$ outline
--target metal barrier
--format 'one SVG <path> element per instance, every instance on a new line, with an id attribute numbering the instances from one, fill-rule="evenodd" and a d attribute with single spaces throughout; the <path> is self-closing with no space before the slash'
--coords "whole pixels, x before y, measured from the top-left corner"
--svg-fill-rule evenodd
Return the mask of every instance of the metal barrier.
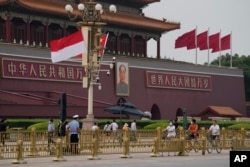
<path id="1" fill-rule="evenodd" d="M 140 152 L 152 154 L 150 156 L 159 156 L 159 153 L 168 152 L 178 153 L 178 155 L 187 155 L 186 151 L 188 140 L 185 139 L 185 131 L 181 127 L 178 132 L 178 137 L 172 140 L 162 140 L 162 131 L 160 127 L 155 130 L 149 131 L 141 130 L 136 131 L 136 140 L 132 140 L 129 130 L 119 130 L 114 134 L 108 134 L 99 129 L 93 133 L 92 131 L 86 130 L 81 131 L 79 143 L 75 144 L 76 147 L 81 155 L 89 155 L 89 159 L 99 159 L 100 154 L 121 154 L 122 159 L 123 158 L 131 157 L 131 154 Z M 70 148 L 72 146 L 69 141 L 69 136 L 67 132 L 64 138 L 60 138 L 55 135 L 52 143 L 49 143 L 47 131 L 37 131 L 34 127 L 30 132 L 18 130 L 19 131 L 7 131 L 4 145 L 0 144 L 0 159 L 15 159 L 16 162 L 22 162 L 22 158 L 41 157 L 54 157 L 54 161 L 59 161 L 64 160 L 63 156 L 75 155 Z M 223 128 L 221 130 L 221 137 L 222 149 L 245 150 L 250 150 L 250 141 L 249 137 L 244 129 L 237 131 L 230 131 Z M 197 148 L 204 156 L 206 148 L 206 129 L 201 129 L 199 133 L 198 143 Z M 20 149 L 20 143 L 17 141 L 22 141 L 22 149 Z M 22 151 L 22 153 L 17 154 L 18 149 Z M 12 133 L 17 134 L 14 139 Z"/>

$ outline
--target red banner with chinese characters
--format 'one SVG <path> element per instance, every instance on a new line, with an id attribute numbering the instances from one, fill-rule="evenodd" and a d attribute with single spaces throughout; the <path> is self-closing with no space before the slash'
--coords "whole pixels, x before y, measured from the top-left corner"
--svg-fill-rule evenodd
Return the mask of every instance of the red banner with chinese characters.
<path id="1" fill-rule="evenodd" d="M 84 73 L 84 69 L 80 66 L 56 64 L 47 63 L 35 61 L 30 61 L 24 60 L 26 61 L 12 59 L 2 58 L 2 77 L 5 78 L 28 79 L 35 80 L 60 81 L 67 82 L 82 82 L 82 77 Z"/>
<path id="2" fill-rule="evenodd" d="M 166 72 L 150 71 L 146 71 L 146 83 L 147 87 L 163 88 L 176 89 L 198 90 L 205 91 L 211 91 L 212 89 L 212 87 L 211 76 L 204 75 L 200 75 L 185 73 L 172 73 Z"/>

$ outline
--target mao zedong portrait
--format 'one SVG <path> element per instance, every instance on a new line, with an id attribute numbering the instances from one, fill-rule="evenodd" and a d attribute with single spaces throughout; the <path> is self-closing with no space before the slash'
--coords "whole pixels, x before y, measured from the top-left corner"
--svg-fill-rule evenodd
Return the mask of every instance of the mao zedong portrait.
<path id="1" fill-rule="evenodd" d="M 128 74 L 127 67 L 125 64 L 121 64 L 120 66 L 119 64 L 118 74 L 117 89 L 117 94 L 120 95 L 128 95 L 129 93 L 129 86 L 127 82 L 128 78 Z"/>

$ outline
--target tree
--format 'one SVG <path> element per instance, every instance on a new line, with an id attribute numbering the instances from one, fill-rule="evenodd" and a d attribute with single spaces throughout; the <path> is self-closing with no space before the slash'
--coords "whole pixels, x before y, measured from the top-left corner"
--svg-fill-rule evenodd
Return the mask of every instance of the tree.
<path id="1" fill-rule="evenodd" d="M 245 95 L 246 101 L 250 101 L 250 55 L 246 56 L 245 55 L 239 56 L 238 54 L 234 54 L 232 57 L 232 66 L 243 70 L 244 79 L 245 89 Z M 221 61 L 221 66 L 226 66 L 230 67 L 230 63 L 231 55 L 227 53 L 226 55 L 222 55 L 210 63 L 212 65 L 217 66 L 219 65 L 219 61 Z"/>

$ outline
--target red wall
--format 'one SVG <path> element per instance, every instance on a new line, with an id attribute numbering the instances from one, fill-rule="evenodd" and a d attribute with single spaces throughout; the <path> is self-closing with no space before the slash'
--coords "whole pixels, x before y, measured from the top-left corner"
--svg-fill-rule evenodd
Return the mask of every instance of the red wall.
<path id="1" fill-rule="evenodd" d="M 212 91 L 206 91 L 188 90 L 178 89 L 156 88 L 150 88 L 146 86 L 146 77 L 145 73 L 148 69 L 135 66 L 136 65 L 130 65 L 130 94 L 125 99 L 136 105 L 141 111 L 150 111 L 153 104 L 158 105 L 161 113 L 161 119 L 174 119 L 178 108 L 186 108 L 189 116 L 197 113 L 212 105 L 219 106 L 227 106 L 231 107 L 242 114 L 246 115 L 244 88 L 244 84 L 243 77 L 236 76 L 209 74 L 202 74 L 204 75 L 211 76 L 212 86 Z M 73 95 L 88 98 L 87 89 L 82 88 L 82 83 L 77 83 L 63 82 L 20 79 L 14 79 L 0 78 L 0 90 L 11 91 L 43 92 L 64 92 Z M 101 73 L 102 90 L 100 92 L 95 86 L 94 91 L 94 100 L 111 104 L 114 104 L 119 98 L 115 93 L 115 70 L 113 69 L 110 76 L 107 76 L 106 73 Z M 94 114 L 98 117 L 109 117 L 112 115 L 102 112 L 102 108 L 94 108 Z M 78 115 L 86 115 L 87 109 L 86 105 L 82 107 L 82 112 Z M 48 114 L 48 111 L 44 111 L 36 110 L 39 112 L 39 116 L 42 116 L 41 112 Z M 54 107 L 50 107 L 53 112 L 58 109 Z M 102 66 L 102 69 L 108 68 L 108 66 Z M 76 112 L 81 112 L 81 110 L 77 108 Z M 121 58 L 116 61 L 124 61 Z M 34 106 L 29 109 L 34 110 Z M 50 62 L 46 60 L 40 60 L 43 61 Z M 160 71 L 155 69 L 152 71 Z M 196 72 L 200 72 L 198 68 Z M 4 106 L 0 104 L 0 108 Z M 25 113 L 25 111 L 17 111 L 21 112 Z M 0 99 L 5 99 L 2 96 Z M 71 113 L 74 113 L 73 108 Z M 195 69 L 197 67 L 193 65 Z M 45 110 L 49 110 L 49 106 L 48 108 Z M 26 107 L 24 110 L 28 110 Z M 166 70 L 165 72 L 170 72 Z"/>

